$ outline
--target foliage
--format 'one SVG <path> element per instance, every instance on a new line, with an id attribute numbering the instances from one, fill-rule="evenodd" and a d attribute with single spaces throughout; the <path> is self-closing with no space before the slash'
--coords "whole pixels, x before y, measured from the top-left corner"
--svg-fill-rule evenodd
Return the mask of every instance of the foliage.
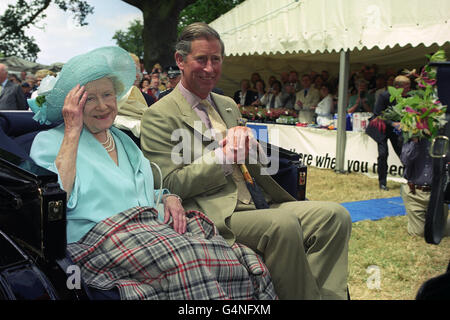
<path id="1" fill-rule="evenodd" d="M 142 10 L 144 19 L 144 24 L 135 20 L 126 31 L 117 31 L 113 38 L 117 41 L 118 45 L 142 57 L 142 52 L 151 50 L 151 54 L 146 59 L 150 60 L 149 64 L 155 63 L 173 59 L 173 52 L 168 52 L 166 46 L 171 46 L 176 40 L 176 26 L 180 29 L 195 21 L 204 21 L 209 23 L 244 0 L 220 0 L 215 1 L 205 0 L 186 0 L 182 1 L 178 0 L 151 0 L 122 0 L 125 2 Z M 10 4 L 4 12 L 0 14 L 0 54 L 7 56 L 17 56 L 28 60 L 35 61 L 40 50 L 34 38 L 25 34 L 26 30 L 31 26 L 42 27 L 38 24 L 46 17 L 45 10 L 53 3 L 62 10 L 72 12 L 77 23 L 82 26 L 88 24 L 84 21 L 88 15 L 94 12 L 93 7 L 89 5 L 87 0 L 17 0 L 15 4 Z M 168 22 L 162 30 L 166 30 L 161 38 L 161 19 Z M 171 25 L 174 25 L 174 32 L 171 32 Z M 139 29 L 145 26 L 145 32 Z M 159 21 L 156 17 L 161 17 Z"/>
<path id="2" fill-rule="evenodd" d="M 119 30 L 114 33 L 113 39 L 116 40 L 117 45 L 122 48 L 129 52 L 136 54 L 140 58 L 144 58 L 144 48 L 142 35 L 143 33 L 143 24 L 139 19 L 135 19 L 129 26 L 126 31 Z"/>
<path id="3" fill-rule="evenodd" d="M 150 71 L 157 62 L 164 67 L 174 64 L 174 47 L 177 37 L 177 28 L 180 12 L 187 6 L 195 2 L 195 0 L 121 0 L 141 10 L 142 12 L 144 31 L 141 36 L 143 40 L 144 52 L 144 64 L 146 69 Z"/>
<path id="4" fill-rule="evenodd" d="M 381 117 L 383 119 L 399 122 L 404 139 L 407 141 L 412 138 L 426 138 L 431 140 L 438 135 L 439 129 L 443 127 L 446 123 L 445 114 L 447 106 L 443 106 L 437 98 L 436 87 L 436 69 L 427 64 L 419 75 L 413 71 L 412 75 L 416 77 L 416 81 L 419 89 L 410 91 L 409 95 L 405 97 L 402 96 L 403 88 L 399 88 L 389 87 L 390 101 L 396 101 L 395 105 L 385 110 Z M 445 61 L 445 52 L 440 50 L 432 56 L 428 56 L 430 62 Z"/>
<path id="5" fill-rule="evenodd" d="M 143 23 L 144 29 L 141 35 L 144 48 L 144 63 L 146 69 L 151 70 L 155 63 L 159 63 L 163 66 L 167 66 L 174 63 L 174 55 L 173 48 L 179 33 L 183 28 L 193 22 L 202 21 L 208 23 L 214 20 L 245 0 L 151 0 L 121 0 L 140 9 L 143 14 Z M 136 40 L 140 35 L 134 34 Z"/>
<path id="6" fill-rule="evenodd" d="M 58 6 L 62 10 L 66 11 L 68 10 L 74 14 L 74 18 L 81 26 L 86 25 L 85 19 L 87 15 L 93 13 L 93 9 L 86 1 L 80 0 L 17 0 L 16 4 L 9 4 L 4 13 L 0 15 L 0 52 L 5 56 L 16 56 L 33 61 L 35 61 L 40 50 L 33 37 L 25 35 L 26 29 L 33 25 L 35 26 L 46 17 L 45 11 L 52 2 Z"/>
<path id="7" fill-rule="evenodd" d="M 210 23 L 239 4 L 245 0 L 223 0 L 219 1 L 201 0 L 197 0 L 196 2 L 188 6 L 181 11 L 180 15 L 180 19 L 178 25 L 178 31 L 180 32 L 183 28 L 192 23 L 201 21 L 206 23 Z"/>

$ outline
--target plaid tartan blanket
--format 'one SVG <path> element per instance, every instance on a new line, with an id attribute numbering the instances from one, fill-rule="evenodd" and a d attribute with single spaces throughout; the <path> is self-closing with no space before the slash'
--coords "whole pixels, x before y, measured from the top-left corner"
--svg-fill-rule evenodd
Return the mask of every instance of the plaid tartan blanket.
<path id="1" fill-rule="evenodd" d="M 196 300 L 213 299 L 277 299 L 268 270 L 258 255 L 248 248 L 238 243 L 230 247 L 218 233 L 213 223 L 202 212 L 192 211 L 187 212 L 188 221 L 186 233 L 181 235 L 174 231 L 170 225 L 159 222 L 157 211 L 149 207 L 135 207 L 117 214 L 98 223 L 79 241 L 68 245 L 68 250 L 74 262 L 80 267 L 82 276 L 87 285 L 107 291 L 115 286 L 119 289 L 121 299 L 192 299 Z"/>

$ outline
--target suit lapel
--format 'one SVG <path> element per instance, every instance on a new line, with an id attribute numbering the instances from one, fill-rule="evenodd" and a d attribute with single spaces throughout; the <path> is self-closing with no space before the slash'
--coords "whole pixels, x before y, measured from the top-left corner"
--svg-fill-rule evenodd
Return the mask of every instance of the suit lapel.
<path id="1" fill-rule="evenodd" d="M 182 115 L 182 121 L 203 137 L 203 141 L 209 142 L 214 140 L 210 130 L 208 130 L 192 107 L 187 101 L 181 93 L 179 89 L 176 87 L 171 94 L 173 94 Z M 227 128 L 233 127 L 237 125 L 236 118 L 233 112 L 233 107 L 236 108 L 232 104 L 221 96 L 211 92 L 211 96 L 217 108 L 218 112 L 226 124 Z"/>
<path id="2" fill-rule="evenodd" d="M 227 127 L 228 129 L 237 125 L 235 116 L 232 111 L 233 105 L 228 102 L 230 101 L 228 101 L 217 94 L 211 93 L 211 96 L 217 108 L 218 112 L 224 121 Z"/>
<path id="3" fill-rule="evenodd" d="M 10 85 L 10 81 L 8 80 L 4 86 L 3 85 L 1 92 L 0 91 L 0 96 L 1 98 L 4 94 L 6 90 L 7 92 L 7 87 L 8 89 Z"/>

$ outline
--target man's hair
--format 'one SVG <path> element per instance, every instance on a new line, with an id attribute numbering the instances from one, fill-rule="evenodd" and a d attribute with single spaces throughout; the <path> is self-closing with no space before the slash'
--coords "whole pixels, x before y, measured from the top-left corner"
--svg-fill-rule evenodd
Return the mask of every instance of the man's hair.
<path id="1" fill-rule="evenodd" d="M 357 78 L 354 83 L 355 83 L 355 85 L 357 88 L 362 84 L 368 85 L 368 81 L 363 78 Z"/>
<path id="2" fill-rule="evenodd" d="M 46 69 L 41 69 L 37 71 L 36 70 L 35 77 L 38 78 L 43 78 L 47 76 L 47 75 L 56 76 L 56 73 L 50 70 Z"/>
<path id="3" fill-rule="evenodd" d="M 398 75 L 400 76 L 396 76 L 393 83 L 395 87 L 396 86 L 403 84 L 410 84 L 410 82 L 411 82 L 409 78 L 403 75 Z"/>
<path id="4" fill-rule="evenodd" d="M 271 87 L 274 88 L 275 85 L 278 86 L 279 91 L 283 90 L 282 89 L 282 85 L 280 81 L 279 80 L 275 80 L 275 82 L 274 80 Z"/>
<path id="5" fill-rule="evenodd" d="M 219 40 L 221 47 L 221 54 L 223 58 L 225 54 L 224 42 L 221 39 L 219 34 L 212 28 L 207 24 L 202 22 L 197 22 L 189 25 L 182 31 L 178 38 L 175 48 L 176 52 L 178 53 L 185 59 L 188 54 L 191 53 L 191 45 L 192 41 L 200 39 L 204 39 L 211 40 L 215 39 Z"/>
<path id="6" fill-rule="evenodd" d="M 247 83 L 250 87 L 251 83 L 250 85 L 250 80 L 248 79 L 242 79 L 240 83 L 242 86 L 243 82 L 247 82 Z"/>
<path id="7" fill-rule="evenodd" d="M 311 80 L 311 76 L 308 74 L 304 74 L 301 76 L 301 80 L 302 79 L 306 77 L 310 80 Z"/>

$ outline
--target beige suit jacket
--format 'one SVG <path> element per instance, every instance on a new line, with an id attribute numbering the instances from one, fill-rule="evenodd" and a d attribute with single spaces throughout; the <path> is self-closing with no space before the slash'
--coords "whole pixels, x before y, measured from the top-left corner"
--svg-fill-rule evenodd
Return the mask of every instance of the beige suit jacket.
<path id="1" fill-rule="evenodd" d="M 298 117 L 300 122 L 305 123 L 312 123 L 314 116 L 314 109 L 311 109 L 317 105 L 320 99 L 320 95 L 319 91 L 311 86 L 308 90 L 306 97 L 304 94 L 306 89 L 303 89 L 296 93 L 296 99 L 294 107 L 297 110 L 299 110 Z M 298 101 L 301 101 L 303 105 L 300 108 L 297 104 Z"/>
<path id="2" fill-rule="evenodd" d="M 301 101 L 303 105 L 303 109 L 304 109 L 308 110 L 317 105 L 320 99 L 320 92 L 316 89 L 312 87 L 308 89 L 308 93 L 306 96 L 304 95 L 305 89 L 303 89 L 296 93 L 296 102 Z M 297 104 L 295 108 L 298 108 Z"/>
<path id="3" fill-rule="evenodd" d="M 177 87 L 171 93 L 151 106 L 144 114 L 141 123 L 141 148 L 145 156 L 160 167 L 163 175 L 163 185 L 173 193 L 179 195 L 183 200 L 183 205 L 186 210 L 197 210 L 203 212 L 213 220 L 222 236 L 232 244 L 235 240 L 235 236 L 228 226 L 227 221 L 236 208 L 237 198 L 237 188 L 231 176 L 225 176 L 224 171 L 221 164 L 216 163 L 214 150 L 218 144 L 213 141 L 209 131 L 203 124 L 197 114 L 182 95 Z M 278 203 L 296 200 L 281 187 L 269 175 L 261 175 L 261 165 L 248 165 L 249 171 L 259 185 L 272 197 L 272 201 Z M 228 128 L 237 126 L 241 116 L 235 102 L 229 97 L 211 93 L 212 98 L 221 116 Z M 155 181 L 159 181 L 157 173 L 154 169 Z"/>

